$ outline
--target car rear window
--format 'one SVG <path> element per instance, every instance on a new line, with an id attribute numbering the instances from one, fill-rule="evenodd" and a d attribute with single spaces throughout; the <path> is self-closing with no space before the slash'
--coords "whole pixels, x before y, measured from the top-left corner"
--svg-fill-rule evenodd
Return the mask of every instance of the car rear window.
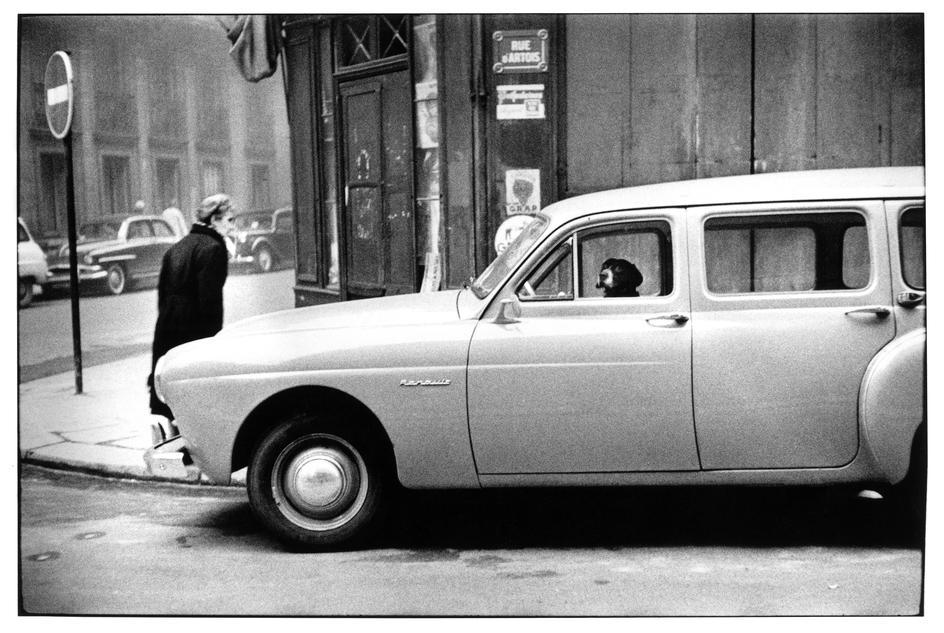
<path id="1" fill-rule="evenodd" d="M 152 223 L 152 228 L 155 236 L 160 237 L 172 237 L 174 236 L 173 232 L 170 228 L 165 222 L 157 220 L 153 220 Z"/>
<path id="2" fill-rule="evenodd" d="M 116 239 L 119 231 L 119 224 L 110 222 L 104 223 L 92 223 L 83 225 L 80 231 L 80 240 Z"/>
<path id="3" fill-rule="evenodd" d="M 924 290 L 925 286 L 925 208 L 910 208 L 902 214 L 900 224 L 900 250 L 902 274 L 906 283 L 913 288 Z"/>
<path id="4" fill-rule="evenodd" d="M 245 215 L 236 216 L 236 227 L 240 230 L 267 230 L 271 229 L 272 218 L 271 214 L 249 214 Z"/>
<path id="5" fill-rule="evenodd" d="M 859 289 L 868 285 L 871 272 L 867 227 L 863 216 L 855 211 L 813 214 L 760 215 L 710 218 L 705 225 L 705 258 L 708 289 L 718 294 L 777 292 L 791 292 Z"/>

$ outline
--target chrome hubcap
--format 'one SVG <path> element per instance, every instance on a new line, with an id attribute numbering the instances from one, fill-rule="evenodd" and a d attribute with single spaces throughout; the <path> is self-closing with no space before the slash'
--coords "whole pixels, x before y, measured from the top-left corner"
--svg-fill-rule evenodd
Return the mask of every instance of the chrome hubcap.
<path id="1" fill-rule="evenodd" d="M 295 523 L 308 529 L 321 530 L 336 528 L 350 520 L 361 508 L 366 497 L 367 487 L 367 473 L 365 464 L 357 451 L 343 439 L 327 435 L 309 435 L 293 442 L 280 453 L 273 466 L 273 494 L 283 514 Z"/>
<path id="2" fill-rule="evenodd" d="M 118 269 L 114 269 L 109 272 L 108 279 L 110 288 L 114 291 L 118 291 L 123 287 L 124 281 L 124 277 L 122 271 Z"/>

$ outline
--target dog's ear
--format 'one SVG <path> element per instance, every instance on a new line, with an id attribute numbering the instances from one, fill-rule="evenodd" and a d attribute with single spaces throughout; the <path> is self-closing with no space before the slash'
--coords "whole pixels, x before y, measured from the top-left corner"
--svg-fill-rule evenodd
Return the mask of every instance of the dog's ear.
<path id="1" fill-rule="evenodd" d="M 643 276 L 637 267 L 633 264 L 628 262 L 628 281 L 629 287 L 636 289 L 642 284 L 643 280 Z"/>

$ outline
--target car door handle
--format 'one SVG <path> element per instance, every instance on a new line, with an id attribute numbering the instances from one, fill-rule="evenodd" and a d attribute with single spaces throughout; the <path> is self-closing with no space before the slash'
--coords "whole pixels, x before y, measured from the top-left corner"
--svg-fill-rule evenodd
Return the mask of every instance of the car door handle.
<path id="1" fill-rule="evenodd" d="M 675 313 L 673 314 L 656 316 L 646 319 L 646 322 L 657 327 L 664 327 L 672 325 L 664 322 L 670 321 L 675 325 L 681 325 L 685 323 L 689 320 L 689 317 L 683 314 Z"/>
<path id="2" fill-rule="evenodd" d="M 891 313 L 890 309 L 883 306 L 871 306 L 867 307 L 859 308 L 845 312 L 845 315 L 872 314 L 879 318 L 885 318 Z"/>
<path id="3" fill-rule="evenodd" d="M 925 292 L 905 291 L 897 295 L 896 300 L 899 305 L 909 308 L 914 307 L 923 302 L 925 298 Z"/>

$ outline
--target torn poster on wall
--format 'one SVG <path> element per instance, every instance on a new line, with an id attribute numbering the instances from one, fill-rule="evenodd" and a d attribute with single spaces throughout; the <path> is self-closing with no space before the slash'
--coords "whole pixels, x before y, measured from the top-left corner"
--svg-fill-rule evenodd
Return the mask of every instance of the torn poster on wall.
<path id="1" fill-rule="evenodd" d="M 544 84 L 527 84 L 523 85 L 496 85 L 497 95 L 497 110 L 496 115 L 498 120 L 529 119 L 545 119 Z"/>
<path id="2" fill-rule="evenodd" d="M 523 214 L 535 214 L 541 209 L 540 192 L 540 169 L 517 169 L 505 171 L 505 207 L 506 215 Z"/>

